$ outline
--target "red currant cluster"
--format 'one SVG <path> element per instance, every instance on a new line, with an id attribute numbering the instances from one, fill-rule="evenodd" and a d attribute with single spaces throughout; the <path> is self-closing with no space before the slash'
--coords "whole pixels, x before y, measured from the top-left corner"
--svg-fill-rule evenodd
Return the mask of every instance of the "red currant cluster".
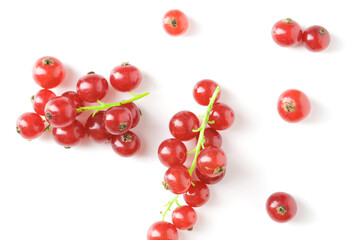
<path id="1" fill-rule="evenodd" d="M 148 231 L 147 236 L 147 240 L 178 240 L 178 234 L 177 229 L 184 230 L 191 230 L 196 222 L 197 218 L 197 214 L 194 208 L 204 205 L 208 200 L 210 196 L 210 192 L 208 184 L 214 184 L 220 181 L 225 175 L 227 162 L 226 156 L 223 150 L 221 150 L 222 142 L 222 137 L 218 131 L 227 129 L 234 123 L 234 112 L 229 106 L 221 102 L 217 102 L 220 96 L 220 89 L 217 83 L 211 80 L 202 80 L 197 83 L 193 90 L 193 95 L 196 101 L 201 105 L 208 106 L 205 115 L 201 116 L 203 120 L 201 124 L 197 116 L 193 113 L 189 111 L 181 111 L 175 114 L 171 119 L 169 125 L 170 132 L 174 138 L 167 139 L 162 142 L 158 149 L 158 156 L 162 164 L 169 168 L 165 173 L 163 184 L 166 189 L 177 195 L 167 204 L 167 210 L 162 213 L 162 220 L 153 224 Z M 197 139 L 197 144 L 194 150 L 187 152 L 187 149 L 183 141 L 188 141 L 195 138 Z M 164 221 L 167 214 L 175 202 L 179 206 L 172 213 L 172 223 Z M 194 158 L 189 169 L 185 165 L 188 153 L 194 153 Z M 178 202 L 178 197 L 182 194 L 186 205 L 181 206 Z"/>
<path id="2" fill-rule="evenodd" d="M 293 46 L 300 42 L 302 42 L 305 47 L 309 50 L 314 52 L 318 52 L 323 50 L 327 48 L 330 42 L 330 36 L 327 30 L 323 27 L 315 25 L 308 28 L 303 31 L 302 30 L 299 24 L 290 18 L 287 18 L 276 22 L 272 29 L 272 36 L 274 41 L 279 45 L 284 47 L 288 47 Z"/>
<path id="3" fill-rule="evenodd" d="M 112 87 L 121 92 L 125 92 L 129 91 L 134 96 L 131 99 L 113 103 L 106 104 L 100 101 L 104 98 L 108 91 L 108 81 L 101 75 L 90 72 L 78 80 L 76 86 L 76 91 L 68 91 L 59 96 L 48 89 L 56 87 L 64 80 L 66 72 L 62 63 L 57 59 L 53 57 L 41 57 L 35 64 L 33 68 L 33 77 L 36 83 L 43 88 L 32 97 L 34 112 L 23 113 L 18 119 L 16 125 L 16 129 L 19 134 L 26 139 L 31 140 L 41 136 L 46 129 L 51 130 L 53 137 L 57 143 L 67 148 L 74 146 L 80 143 L 86 135 L 93 141 L 102 143 L 111 141 L 111 145 L 115 152 L 122 156 L 130 156 L 136 153 L 139 149 L 141 145 L 139 137 L 135 133 L 129 130 L 136 126 L 140 119 L 140 109 L 132 102 L 149 94 L 148 92 L 140 95 L 134 95 L 131 91 L 140 85 L 142 80 L 142 76 L 140 71 L 136 67 L 126 63 L 116 67 L 111 71 L 110 80 Z M 88 118 L 84 126 L 77 118 L 83 111 L 95 111 Z M 90 103 L 98 102 L 101 105 L 93 106 L 85 106 L 85 102 Z"/>

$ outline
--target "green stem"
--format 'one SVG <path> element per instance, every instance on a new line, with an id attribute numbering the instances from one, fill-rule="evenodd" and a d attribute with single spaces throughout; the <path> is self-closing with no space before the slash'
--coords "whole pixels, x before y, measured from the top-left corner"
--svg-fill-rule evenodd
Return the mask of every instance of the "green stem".
<path id="1" fill-rule="evenodd" d="M 168 206 L 168 207 L 164 213 L 162 215 L 162 220 L 163 222 L 167 213 L 168 212 L 170 211 L 172 206 L 175 202 L 179 205 L 177 201 L 177 200 L 179 196 L 180 195 L 176 195 L 166 206 Z"/>
<path id="2" fill-rule="evenodd" d="M 96 112 L 100 110 L 111 108 L 111 107 L 123 105 L 134 101 L 142 98 L 148 95 L 149 93 L 150 92 L 145 92 L 145 93 L 138 95 L 134 95 L 134 97 L 130 99 L 118 102 L 106 104 L 100 102 L 101 105 L 93 106 L 81 107 L 77 108 L 77 113 L 83 112 L 91 110 L 95 110 Z"/>

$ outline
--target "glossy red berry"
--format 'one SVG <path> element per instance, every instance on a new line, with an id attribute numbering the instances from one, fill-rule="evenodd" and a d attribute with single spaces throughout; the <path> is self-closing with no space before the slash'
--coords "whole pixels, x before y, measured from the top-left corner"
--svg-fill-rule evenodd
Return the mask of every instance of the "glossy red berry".
<path id="1" fill-rule="evenodd" d="M 277 192 L 273 194 L 267 199 L 266 205 L 266 209 L 268 214 L 274 221 L 282 223 L 290 220 L 296 215 L 297 209 L 297 205 L 294 198 L 289 194 L 282 192 Z"/>
<path id="2" fill-rule="evenodd" d="M 309 114 L 311 109 L 311 105 L 309 100 L 307 96 L 302 92 L 293 88 L 282 93 L 278 99 L 277 108 L 280 115 L 285 121 L 293 123 L 296 122 L 300 121 L 307 117 Z"/>
<path id="3" fill-rule="evenodd" d="M 103 122 L 104 118 L 105 111 L 98 111 L 94 116 L 90 115 L 87 120 L 85 126 L 86 135 L 92 140 L 99 143 L 110 142 L 113 136 L 113 135 L 108 132 L 105 128 L 104 121 Z"/>
<path id="4" fill-rule="evenodd" d="M 289 18 L 288 18 L 281 20 L 276 23 L 275 24 L 272 29 L 272 37 L 275 42 L 279 45 L 283 47 L 287 47 L 292 46 L 296 44 L 300 41 L 301 41 L 302 35 L 302 31 L 300 25 L 296 22 Z"/>
<path id="5" fill-rule="evenodd" d="M 183 230 L 187 230 L 188 228 L 190 231 L 195 224 L 197 219 L 197 214 L 195 210 L 191 207 L 187 205 L 185 205 L 174 209 L 174 210 L 172 214 L 172 221 L 174 226 L 178 229 Z"/>
<path id="6" fill-rule="evenodd" d="M 110 78 L 110 82 L 114 89 L 121 92 L 126 92 L 131 91 L 138 87 L 140 84 L 142 80 L 142 75 L 138 68 L 128 63 L 122 63 L 121 65 L 116 67 L 111 71 Z"/>
<path id="7" fill-rule="evenodd" d="M 305 30 L 302 36 L 303 45 L 309 50 L 315 52 L 321 51 L 327 48 L 330 43 L 330 36 L 327 30 L 320 26 L 315 26 L 317 25 L 309 27 Z"/>
<path id="8" fill-rule="evenodd" d="M 203 150 L 202 150 L 198 156 L 197 163 L 197 167 L 200 172 L 204 175 L 211 178 L 215 177 L 219 175 L 224 172 L 226 168 L 227 160 L 225 154 L 220 148 L 213 147 L 209 147 Z"/>
<path id="9" fill-rule="evenodd" d="M 189 188 L 191 184 L 191 177 L 187 169 L 182 165 L 176 165 L 178 166 L 171 167 L 167 170 L 164 176 L 164 179 L 163 184 L 166 190 L 170 190 L 172 193 L 177 194 L 181 194 L 186 192 Z"/>
<path id="10" fill-rule="evenodd" d="M 226 173 L 226 169 L 220 174 L 218 176 L 214 177 L 210 177 L 203 175 L 197 168 L 195 169 L 196 175 L 200 181 L 206 184 L 215 184 L 221 181 L 224 177 Z"/>
<path id="11" fill-rule="evenodd" d="M 129 131 L 121 135 L 117 135 L 113 136 L 111 143 L 113 150 L 119 155 L 123 157 L 129 157 L 135 154 L 139 151 L 141 147 L 141 143 L 140 139 L 136 134 L 131 131 Z"/>
<path id="12" fill-rule="evenodd" d="M 66 97 L 73 101 L 73 105 L 74 104 L 76 108 L 83 107 L 85 106 L 85 103 L 84 102 L 80 97 L 77 92 L 73 91 L 67 91 L 62 94 L 62 96 Z M 82 113 L 80 112 L 78 113 L 76 114 L 79 115 Z"/>
<path id="13" fill-rule="evenodd" d="M 189 111 L 181 111 L 177 113 L 171 118 L 169 125 L 169 128 L 172 135 L 177 139 L 182 141 L 186 141 L 190 140 L 194 138 L 198 135 L 198 132 L 194 132 L 193 130 L 197 130 L 198 129 L 200 125 L 198 117 L 193 113 Z"/>
<path id="14" fill-rule="evenodd" d="M 77 120 L 76 119 L 73 123 L 64 127 L 54 127 L 52 130 L 52 134 L 56 142 L 61 145 L 67 148 L 72 147 L 79 144 L 83 139 L 85 135 L 85 129 L 81 122 Z"/>
<path id="15" fill-rule="evenodd" d="M 169 139 L 167 139 L 163 141 L 160 145 L 158 149 L 158 156 L 161 163 L 167 167 L 173 167 L 171 166 L 181 165 L 185 163 L 187 156 L 187 149 L 184 143 L 177 139 L 173 138 Z"/>
<path id="16" fill-rule="evenodd" d="M 155 223 L 148 229 L 147 236 L 147 240 L 178 240 L 178 234 L 177 230 L 174 225 L 168 222 L 162 221 L 160 221 Z"/>
<path id="17" fill-rule="evenodd" d="M 201 105 L 206 106 L 208 105 L 213 94 L 218 85 L 215 81 L 207 79 L 205 79 L 196 83 L 193 90 L 193 96 L 197 103 Z M 220 97 L 221 91 L 220 91 L 217 96 L 215 101 L 217 101 Z"/>
<path id="18" fill-rule="evenodd" d="M 64 67 L 62 63 L 57 59 L 53 57 L 48 56 L 40 58 L 36 61 L 33 67 L 32 72 L 33 77 L 36 83 L 42 87 L 48 89 L 53 88 L 57 86 L 64 80 L 66 72 Z"/>
<path id="19" fill-rule="evenodd" d="M 63 127 L 69 125 L 74 122 L 74 121 L 76 117 L 76 109 L 73 103 L 73 101 L 66 97 L 61 96 L 57 96 L 48 101 L 48 102 L 45 106 L 44 112 L 47 120 L 53 127 Z"/>
<path id="20" fill-rule="evenodd" d="M 80 97 L 83 101 L 92 103 L 102 99 L 106 94 L 108 90 L 108 83 L 106 79 L 102 76 L 93 72 L 89 72 L 88 74 L 84 76 L 79 79 L 76 86 L 76 90 Z"/>
<path id="21" fill-rule="evenodd" d="M 234 112 L 231 107 L 226 104 L 218 102 L 214 103 L 214 104 L 209 116 L 209 121 L 214 123 L 209 123 L 210 127 L 216 130 L 225 130 L 229 128 L 233 124 L 235 117 L 235 116 Z"/>
<path id="22" fill-rule="evenodd" d="M 114 135 L 118 135 L 123 134 L 130 130 L 130 129 L 132 125 L 132 115 L 129 109 L 125 107 L 121 106 L 117 106 L 108 109 L 105 111 L 104 118 L 105 129 L 109 132 Z"/>
<path id="23" fill-rule="evenodd" d="M 126 108 L 131 112 L 132 118 L 132 124 L 130 128 L 133 128 L 137 126 L 139 122 L 141 115 L 141 113 L 139 109 L 136 105 L 135 103 L 132 102 L 128 103 L 120 106 L 122 106 Z"/>
<path id="24" fill-rule="evenodd" d="M 187 31 L 189 23 L 187 16 L 182 12 L 179 10 L 174 9 L 169 11 L 164 15 L 163 20 L 163 25 L 164 29 L 169 35 L 174 36 L 178 36 L 183 34 Z"/>
<path id="25" fill-rule="evenodd" d="M 203 144 L 205 148 L 211 146 L 221 148 L 222 144 L 222 138 L 219 132 L 209 127 L 207 127 L 206 129 L 205 127 L 204 136 L 205 141 Z"/>
<path id="26" fill-rule="evenodd" d="M 56 95 L 56 94 L 51 91 L 47 89 L 42 89 L 36 93 L 33 97 L 32 99 L 33 101 L 33 107 L 35 112 L 40 115 L 43 116 L 45 115 L 44 110 L 45 106 L 49 100 L 57 96 Z"/>
<path id="27" fill-rule="evenodd" d="M 16 126 L 16 131 L 24 138 L 28 140 L 32 140 L 36 138 L 41 136 L 45 128 L 44 120 L 37 114 L 32 112 L 28 112 L 23 114 L 17 119 Z"/>
<path id="28" fill-rule="evenodd" d="M 186 193 L 183 194 L 183 197 L 185 201 L 189 206 L 194 207 L 198 207 L 202 206 L 209 200 L 210 196 L 210 191 L 207 185 L 200 181 L 193 181 L 194 185 L 191 185 Z"/>

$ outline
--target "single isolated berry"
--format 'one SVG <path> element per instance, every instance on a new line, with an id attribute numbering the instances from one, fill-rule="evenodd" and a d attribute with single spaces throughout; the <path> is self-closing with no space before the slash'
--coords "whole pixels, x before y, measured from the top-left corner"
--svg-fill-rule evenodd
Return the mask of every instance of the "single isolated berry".
<path id="1" fill-rule="evenodd" d="M 113 150 L 119 155 L 123 157 L 129 157 L 135 154 L 139 151 L 141 147 L 141 143 L 140 139 L 136 134 L 131 131 L 129 131 L 121 135 L 116 135 L 112 137 L 111 143 Z"/>
<path id="2" fill-rule="evenodd" d="M 16 125 L 16 129 L 17 133 L 21 135 L 24 138 L 28 140 L 32 140 L 36 138 L 41 136 L 45 128 L 44 120 L 37 114 L 32 112 L 28 112 L 23 114 L 17 119 Z"/>
<path id="3" fill-rule="evenodd" d="M 138 68 L 134 67 L 136 66 L 131 65 L 127 62 L 126 62 L 124 63 L 123 63 L 119 66 L 115 67 L 111 72 L 110 77 L 110 82 L 114 89 L 121 92 L 128 92 L 133 90 L 139 86 L 142 80 L 142 75 Z"/>
<path id="4" fill-rule="evenodd" d="M 201 105 L 206 106 L 208 105 L 213 94 L 218 85 L 215 81 L 207 79 L 205 79 L 196 83 L 193 90 L 193 96 L 197 103 Z M 220 97 L 221 91 L 220 91 L 217 96 L 215 101 L 217 101 Z"/>
<path id="5" fill-rule="evenodd" d="M 174 9 L 169 11 L 164 15 L 163 20 L 163 25 L 164 29 L 169 35 L 174 36 L 178 36 L 183 34 L 187 31 L 189 23 L 187 16 L 181 11 L 179 10 Z"/>
<path id="6" fill-rule="evenodd" d="M 161 163 L 167 167 L 173 167 L 171 166 L 181 165 L 185 163 L 187 156 L 187 149 L 185 145 L 182 141 L 179 140 L 174 138 L 170 138 L 163 141 L 160 145 L 158 149 L 158 156 Z"/>
<path id="7" fill-rule="evenodd" d="M 289 47 L 294 45 L 301 41 L 302 35 L 302 31 L 300 25 L 296 22 L 290 18 L 286 18 L 286 19 L 281 20 L 276 23 L 275 24 L 272 29 L 272 37 L 275 42 L 279 45 L 283 47 Z"/>
<path id="8" fill-rule="evenodd" d="M 309 50 L 314 52 L 318 52 L 323 50 L 327 48 L 330 43 L 330 36 L 328 32 L 324 27 L 318 26 L 315 25 L 308 28 L 304 31 L 302 37 L 303 45 Z"/>
<path id="9" fill-rule="evenodd" d="M 298 90 L 294 89 L 291 89 L 286 91 L 281 94 L 278 100 L 277 107 L 279 114 L 285 121 L 290 122 L 292 123 L 301 121 L 309 115 L 311 109 L 311 105 L 309 100 L 307 96 L 302 92 Z"/>
<path id="10" fill-rule="evenodd" d="M 273 220 L 277 222 L 282 223 L 286 222 L 290 220 L 296 215 L 297 211 L 297 205 L 294 198 L 289 194 L 284 192 L 276 192 L 271 195 L 267 200 L 266 205 L 266 209 L 268 214 Z"/>
<path id="11" fill-rule="evenodd" d="M 65 69 L 63 65 L 60 60 L 59 60 L 54 57 L 49 56 L 45 56 L 37 60 L 34 65 L 32 70 L 32 74 L 34 79 L 36 83 L 42 87 L 42 88 L 49 89 L 56 87 L 64 80 L 66 73 Z"/>
<path id="12" fill-rule="evenodd" d="M 197 218 L 197 214 L 195 210 L 191 207 L 187 205 L 184 205 L 173 210 L 172 216 L 172 220 L 173 224 L 177 229 L 184 230 L 192 230 L 192 229 L 196 222 Z"/>
<path id="13" fill-rule="evenodd" d="M 104 98 L 108 90 L 108 83 L 107 81 L 102 75 L 96 74 L 93 72 L 89 72 L 88 74 L 84 76 L 79 79 L 76 86 L 76 90 L 79 96 L 83 101 L 91 103 L 95 102 Z"/>
<path id="14" fill-rule="evenodd" d="M 148 229 L 147 236 L 147 240 L 178 240 L 178 233 L 176 227 L 172 224 L 168 222 L 162 221 L 160 221 L 155 223 Z"/>

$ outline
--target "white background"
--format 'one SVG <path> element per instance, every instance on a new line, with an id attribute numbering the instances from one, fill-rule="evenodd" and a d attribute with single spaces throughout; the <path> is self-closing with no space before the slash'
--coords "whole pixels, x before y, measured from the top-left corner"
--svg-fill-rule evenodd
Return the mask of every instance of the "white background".
<path id="1" fill-rule="evenodd" d="M 1 114 L 0 207 L 0 240 L 49 240 L 146 239 L 147 229 L 152 223 L 161 219 L 159 212 L 165 210 L 164 205 L 174 196 L 163 189 L 161 182 L 166 168 L 157 160 L 157 147 L 165 138 L 169 138 L 168 123 L 172 115 L 181 110 L 190 110 L 201 115 L 206 109 L 196 104 L 192 97 L 192 88 L 197 81 L 207 78 L 217 81 L 222 88 L 221 100 L 233 107 L 237 118 L 231 129 L 223 132 L 223 148 L 228 158 L 227 175 L 221 183 L 211 187 L 211 198 L 206 205 L 198 209 L 198 221 L 193 232 L 180 232 L 179 240 L 250 239 L 359 239 L 360 196 L 359 191 L 359 138 L 360 128 L 358 72 L 360 50 L 357 1 L 274 1 L 134 1 L 2 1 L 0 5 Z M 49 133 L 30 143 L 16 134 L 15 123 L 18 115 L 32 110 L 29 97 L 40 89 L 32 79 L 31 70 L 36 59 L 46 55 L 55 56 L 64 63 L 67 73 L 64 83 L 53 91 L 58 94 L 75 88 L 77 79 L 91 70 L 108 77 L 112 68 L 127 60 L 143 72 L 143 82 L 135 92 L 151 91 L 149 96 L 136 102 L 144 114 L 136 131 L 144 144 L 141 151 L 136 157 L 122 158 L 114 153 L 109 145 L 99 145 L 86 140 L 79 146 L 66 150 L 54 142 Z M 304 28 L 317 24 L 325 27 L 331 33 L 331 44 L 325 52 L 313 53 L 301 47 L 281 48 L 272 41 L 270 32 L 274 22 L 290 16 Z M 312 104 L 312 112 L 306 120 L 297 124 L 289 124 L 279 117 L 276 108 L 277 97 L 288 88 L 296 88 L 308 94 Z M 298 214 L 291 222 L 284 224 L 275 223 L 266 215 L 265 202 L 268 196 L 275 191 L 286 191 L 294 196 L 298 204 Z M 185 36 L 175 38 L 167 35 L 162 28 L 161 19 L 165 12 L 176 7 L 186 13 L 191 25 Z M 116 93 L 112 88 L 104 101 L 110 102 L 130 98 L 129 94 Z"/>

